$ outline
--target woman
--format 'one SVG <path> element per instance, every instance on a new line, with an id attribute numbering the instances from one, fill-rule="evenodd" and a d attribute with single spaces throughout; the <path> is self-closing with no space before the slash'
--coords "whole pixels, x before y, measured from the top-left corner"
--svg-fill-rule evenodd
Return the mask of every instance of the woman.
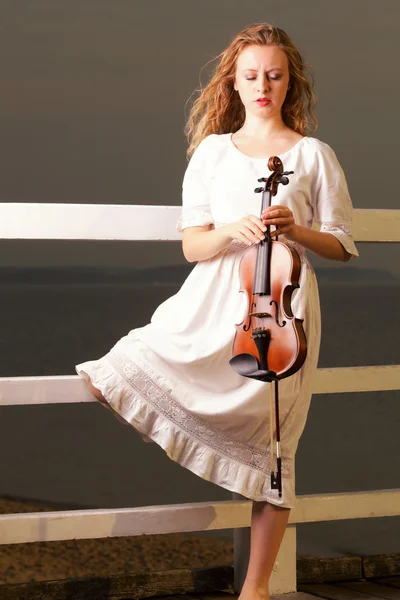
<path id="1" fill-rule="evenodd" d="M 344 175 L 331 147 L 306 134 L 311 125 L 315 125 L 313 87 L 306 75 L 302 57 L 285 32 L 267 24 L 258 24 L 241 31 L 219 58 L 214 75 L 193 106 L 187 126 L 191 158 L 183 182 L 183 211 L 177 226 L 183 233 L 183 252 L 188 262 L 198 262 L 176 295 L 164 302 L 155 312 L 149 325 L 129 332 L 103 358 L 77 365 L 76 371 L 87 380 L 94 395 L 137 430 L 145 440 L 157 442 L 173 460 L 205 479 L 253 500 L 250 565 L 239 600 L 259 600 L 268 598 L 268 582 L 294 500 L 294 456 L 307 416 L 318 358 L 320 335 L 320 312 L 316 276 L 306 256 L 306 249 L 325 258 L 342 261 L 358 255 L 351 236 L 351 204 Z M 265 383 L 237 375 L 229 365 L 236 325 L 246 312 L 244 294 L 239 294 L 239 261 L 248 246 L 262 241 L 267 225 L 271 225 L 278 235 L 298 250 L 302 263 L 299 289 L 292 297 L 293 314 L 302 319 L 308 342 L 308 356 L 301 370 L 280 382 L 281 439 L 283 488 L 282 498 L 270 486 L 269 409 Z M 253 194 L 258 178 L 268 176 L 267 160 L 274 155 L 281 157 L 285 170 L 294 171 L 288 186 L 280 186 L 272 204 L 260 218 L 261 194 Z M 314 220 L 321 226 L 319 231 L 310 228 Z"/>

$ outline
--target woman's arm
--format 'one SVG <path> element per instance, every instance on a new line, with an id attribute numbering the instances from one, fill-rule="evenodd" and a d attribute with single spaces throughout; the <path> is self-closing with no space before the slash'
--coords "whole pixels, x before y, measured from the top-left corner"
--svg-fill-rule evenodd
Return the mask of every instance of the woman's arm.
<path id="1" fill-rule="evenodd" d="M 183 232 L 183 252 L 185 257 L 188 262 L 195 262 L 209 259 L 216 255 L 227 246 L 234 239 L 244 242 L 250 245 L 254 243 L 258 243 L 264 238 L 264 234 L 266 227 L 259 218 L 253 215 L 248 215 L 239 221 L 222 226 L 216 229 L 211 225 L 185 228 Z"/>
<path id="2" fill-rule="evenodd" d="M 208 226 L 188 227 L 183 232 L 183 252 L 185 257 L 188 262 L 195 262 L 211 258 L 217 254 L 230 243 L 231 240 L 224 231 L 222 227 L 214 230 L 213 225 L 206 225 Z"/>
<path id="3" fill-rule="evenodd" d="M 347 262 L 352 255 L 348 253 L 340 242 L 335 236 L 328 232 L 322 232 L 310 229 L 296 224 L 291 210 L 285 206 L 274 205 L 267 208 L 262 215 L 264 224 L 274 225 L 277 229 L 270 234 L 273 236 L 282 233 L 289 239 L 299 244 L 319 256 L 329 259 Z"/>
<path id="4" fill-rule="evenodd" d="M 351 259 L 352 254 L 348 253 L 338 239 L 333 235 L 328 232 L 322 232 L 306 228 L 295 224 L 289 238 L 315 254 L 324 258 L 346 262 Z"/>

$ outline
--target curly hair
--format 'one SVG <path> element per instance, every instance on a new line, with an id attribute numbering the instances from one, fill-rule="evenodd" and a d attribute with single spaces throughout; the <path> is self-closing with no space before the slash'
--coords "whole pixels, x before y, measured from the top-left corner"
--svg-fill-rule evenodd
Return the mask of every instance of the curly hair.
<path id="1" fill-rule="evenodd" d="M 308 135 L 316 130 L 318 123 L 314 112 L 316 103 L 316 98 L 314 90 L 314 77 L 309 67 L 305 63 L 300 53 L 287 34 L 281 29 L 266 23 L 252 25 L 240 32 L 223 52 L 213 59 L 218 61 L 211 79 L 206 88 L 197 90 L 200 94 L 191 107 L 185 128 L 185 134 L 189 144 L 187 152 L 189 158 L 204 137 L 214 133 L 233 133 L 242 127 L 245 120 L 245 110 L 239 96 L 234 89 L 234 84 L 237 59 L 242 50 L 249 45 L 277 45 L 285 52 L 288 59 L 290 87 L 282 108 L 282 117 L 284 124 L 302 135 Z"/>

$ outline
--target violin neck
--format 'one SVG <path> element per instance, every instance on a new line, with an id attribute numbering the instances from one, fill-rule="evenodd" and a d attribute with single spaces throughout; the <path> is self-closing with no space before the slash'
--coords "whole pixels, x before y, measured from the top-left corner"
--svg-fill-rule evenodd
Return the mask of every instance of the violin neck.
<path id="1" fill-rule="evenodd" d="M 261 214 L 262 214 L 264 210 L 270 206 L 271 206 L 271 190 L 269 189 L 267 189 L 263 191 L 262 195 L 262 199 Z"/>
<path id="2" fill-rule="evenodd" d="M 265 239 L 257 245 L 257 256 L 253 284 L 253 294 L 260 294 L 271 295 L 271 289 L 270 266 L 271 246 L 270 227 L 268 224 L 265 234 Z M 262 200 L 261 215 L 265 209 L 271 205 L 271 191 L 267 188 L 262 195 Z"/>

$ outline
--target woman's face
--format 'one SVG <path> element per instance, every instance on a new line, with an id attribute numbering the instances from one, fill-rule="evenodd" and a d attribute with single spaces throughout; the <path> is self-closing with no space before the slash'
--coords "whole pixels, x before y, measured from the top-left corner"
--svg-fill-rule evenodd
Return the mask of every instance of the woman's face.
<path id="1" fill-rule="evenodd" d="M 238 92 L 247 114 L 250 113 L 259 118 L 263 119 L 281 115 L 281 108 L 285 100 L 289 83 L 289 68 L 287 56 L 283 50 L 276 45 L 250 45 L 245 47 L 239 55 L 237 61 L 234 87 Z"/>

